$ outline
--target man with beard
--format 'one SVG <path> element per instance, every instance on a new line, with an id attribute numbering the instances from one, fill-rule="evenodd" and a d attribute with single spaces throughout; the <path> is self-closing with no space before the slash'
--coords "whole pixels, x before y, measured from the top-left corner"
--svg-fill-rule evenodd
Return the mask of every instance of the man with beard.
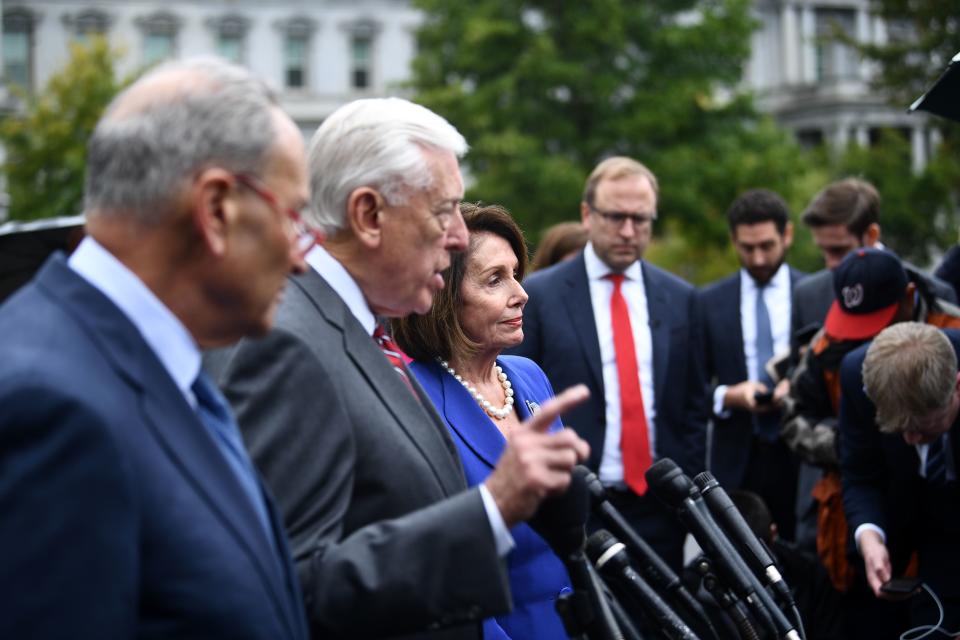
<path id="1" fill-rule="evenodd" d="M 793 538 L 797 467 L 794 456 L 779 440 L 780 409 L 788 384 L 776 384 L 764 367 L 774 354 L 788 350 L 791 332 L 791 291 L 803 274 L 784 264 L 785 255 L 792 242 L 793 230 L 786 205 L 780 196 L 769 190 L 758 189 L 746 192 L 734 201 L 727 213 L 731 239 L 742 267 L 738 272 L 706 287 L 699 293 L 705 338 L 707 372 L 711 380 L 714 418 L 709 447 L 710 469 L 727 489 L 744 488 L 759 494 L 769 506 L 784 538 Z"/>

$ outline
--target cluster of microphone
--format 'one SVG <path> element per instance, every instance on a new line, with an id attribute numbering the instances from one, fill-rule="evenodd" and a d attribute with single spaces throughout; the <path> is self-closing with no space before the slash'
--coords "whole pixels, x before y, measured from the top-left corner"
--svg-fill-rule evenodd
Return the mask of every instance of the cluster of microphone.
<path id="1" fill-rule="evenodd" d="M 802 622 L 790 591 L 766 545 L 756 537 L 725 491 L 708 471 L 690 479 L 671 459 L 662 459 L 646 472 L 647 485 L 656 497 L 673 510 L 703 550 L 694 565 L 703 586 L 728 624 L 717 626 L 675 572 L 651 548 L 608 500 L 599 478 L 584 467 L 577 467 L 566 494 L 545 502 L 531 524 L 561 558 L 569 573 L 573 590 L 558 600 L 557 607 L 570 637 L 576 640 L 643 640 L 652 634 L 670 640 L 718 640 L 735 636 L 745 640 L 778 639 L 800 640 L 805 637 Z M 584 525 L 591 510 L 607 529 L 596 530 L 587 538 Z"/>

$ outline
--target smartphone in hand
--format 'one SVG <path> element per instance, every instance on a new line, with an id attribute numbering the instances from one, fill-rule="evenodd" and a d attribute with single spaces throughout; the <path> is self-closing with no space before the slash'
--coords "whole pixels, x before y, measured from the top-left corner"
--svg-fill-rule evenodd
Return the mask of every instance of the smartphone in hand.
<path id="1" fill-rule="evenodd" d="M 880 588 L 881 592 L 897 600 L 903 600 L 908 598 L 915 594 L 921 587 L 923 581 L 918 578 L 894 578 L 882 584 Z"/>
<path id="2" fill-rule="evenodd" d="M 758 391 L 754 393 L 754 399 L 757 405 L 765 405 L 770 404 L 773 400 L 773 392 L 769 391 L 763 392 Z"/>

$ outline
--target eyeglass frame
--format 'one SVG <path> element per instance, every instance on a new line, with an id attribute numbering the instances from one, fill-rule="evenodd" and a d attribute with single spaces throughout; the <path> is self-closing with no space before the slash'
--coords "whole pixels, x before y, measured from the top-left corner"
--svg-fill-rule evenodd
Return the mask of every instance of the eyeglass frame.
<path id="1" fill-rule="evenodd" d="M 256 176 L 246 173 L 233 173 L 233 177 L 242 185 L 250 190 L 271 206 L 285 215 L 289 221 L 293 223 L 293 227 L 298 238 L 308 237 L 310 242 L 301 248 L 298 244 L 299 256 L 304 257 L 315 245 L 322 245 L 326 238 L 324 233 L 307 223 L 299 212 L 289 207 L 284 207 L 280 202 L 278 197 Z"/>
<path id="2" fill-rule="evenodd" d="M 617 211 L 607 211 L 599 209 L 592 204 L 588 203 L 587 205 L 591 212 L 598 214 L 604 222 L 618 229 L 622 228 L 627 221 L 630 220 L 635 228 L 640 228 L 652 223 L 657 217 L 656 211 L 650 214 L 632 213 Z"/>

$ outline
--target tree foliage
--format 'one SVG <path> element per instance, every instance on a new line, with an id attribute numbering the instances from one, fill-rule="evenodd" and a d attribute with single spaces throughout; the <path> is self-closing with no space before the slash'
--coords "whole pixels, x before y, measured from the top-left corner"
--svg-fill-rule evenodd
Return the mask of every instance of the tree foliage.
<path id="1" fill-rule="evenodd" d="M 111 48 L 103 38 L 97 37 L 85 44 L 71 43 L 71 58 L 64 68 L 52 77 L 44 89 L 35 95 L 13 88 L 25 108 L 0 122 L 0 139 L 6 154 L 2 167 L 10 199 L 9 218 L 23 220 L 77 214 L 81 212 L 87 140 L 106 106 L 125 83 L 115 78 L 114 65 L 118 52 Z"/>
<path id="2" fill-rule="evenodd" d="M 511 210 L 531 236 L 550 223 L 577 218 L 582 185 L 590 169 L 602 158 L 616 153 L 634 157 L 651 167 L 661 182 L 659 236 L 673 250 L 661 252 L 669 268 L 700 281 L 708 265 L 703 256 L 725 256 L 727 266 L 733 266 L 723 213 L 738 192 L 760 185 L 780 191 L 788 200 L 796 199 L 796 179 L 810 170 L 803 153 L 779 128 L 755 112 L 751 99 L 737 92 L 755 24 L 750 15 L 751 0 L 581 0 L 476 0 L 467 4 L 445 0 L 415 0 L 427 16 L 419 34 L 419 54 L 413 64 L 413 83 L 420 101 L 454 122 L 472 145 L 466 164 L 473 181 L 467 198 L 501 203 Z M 682 235 L 682 242 L 670 241 L 673 234 Z"/>
<path id="3" fill-rule="evenodd" d="M 872 12 L 886 23 L 887 39 L 882 43 L 852 43 L 865 58 L 877 64 L 879 71 L 873 84 L 896 104 L 902 106 L 909 105 L 936 80 L 960 48 L 960 42 L 957 37 L 960 32 L 960 17 L 955 3 L 942 0 L 871 0 L 870 7 Z"/>

